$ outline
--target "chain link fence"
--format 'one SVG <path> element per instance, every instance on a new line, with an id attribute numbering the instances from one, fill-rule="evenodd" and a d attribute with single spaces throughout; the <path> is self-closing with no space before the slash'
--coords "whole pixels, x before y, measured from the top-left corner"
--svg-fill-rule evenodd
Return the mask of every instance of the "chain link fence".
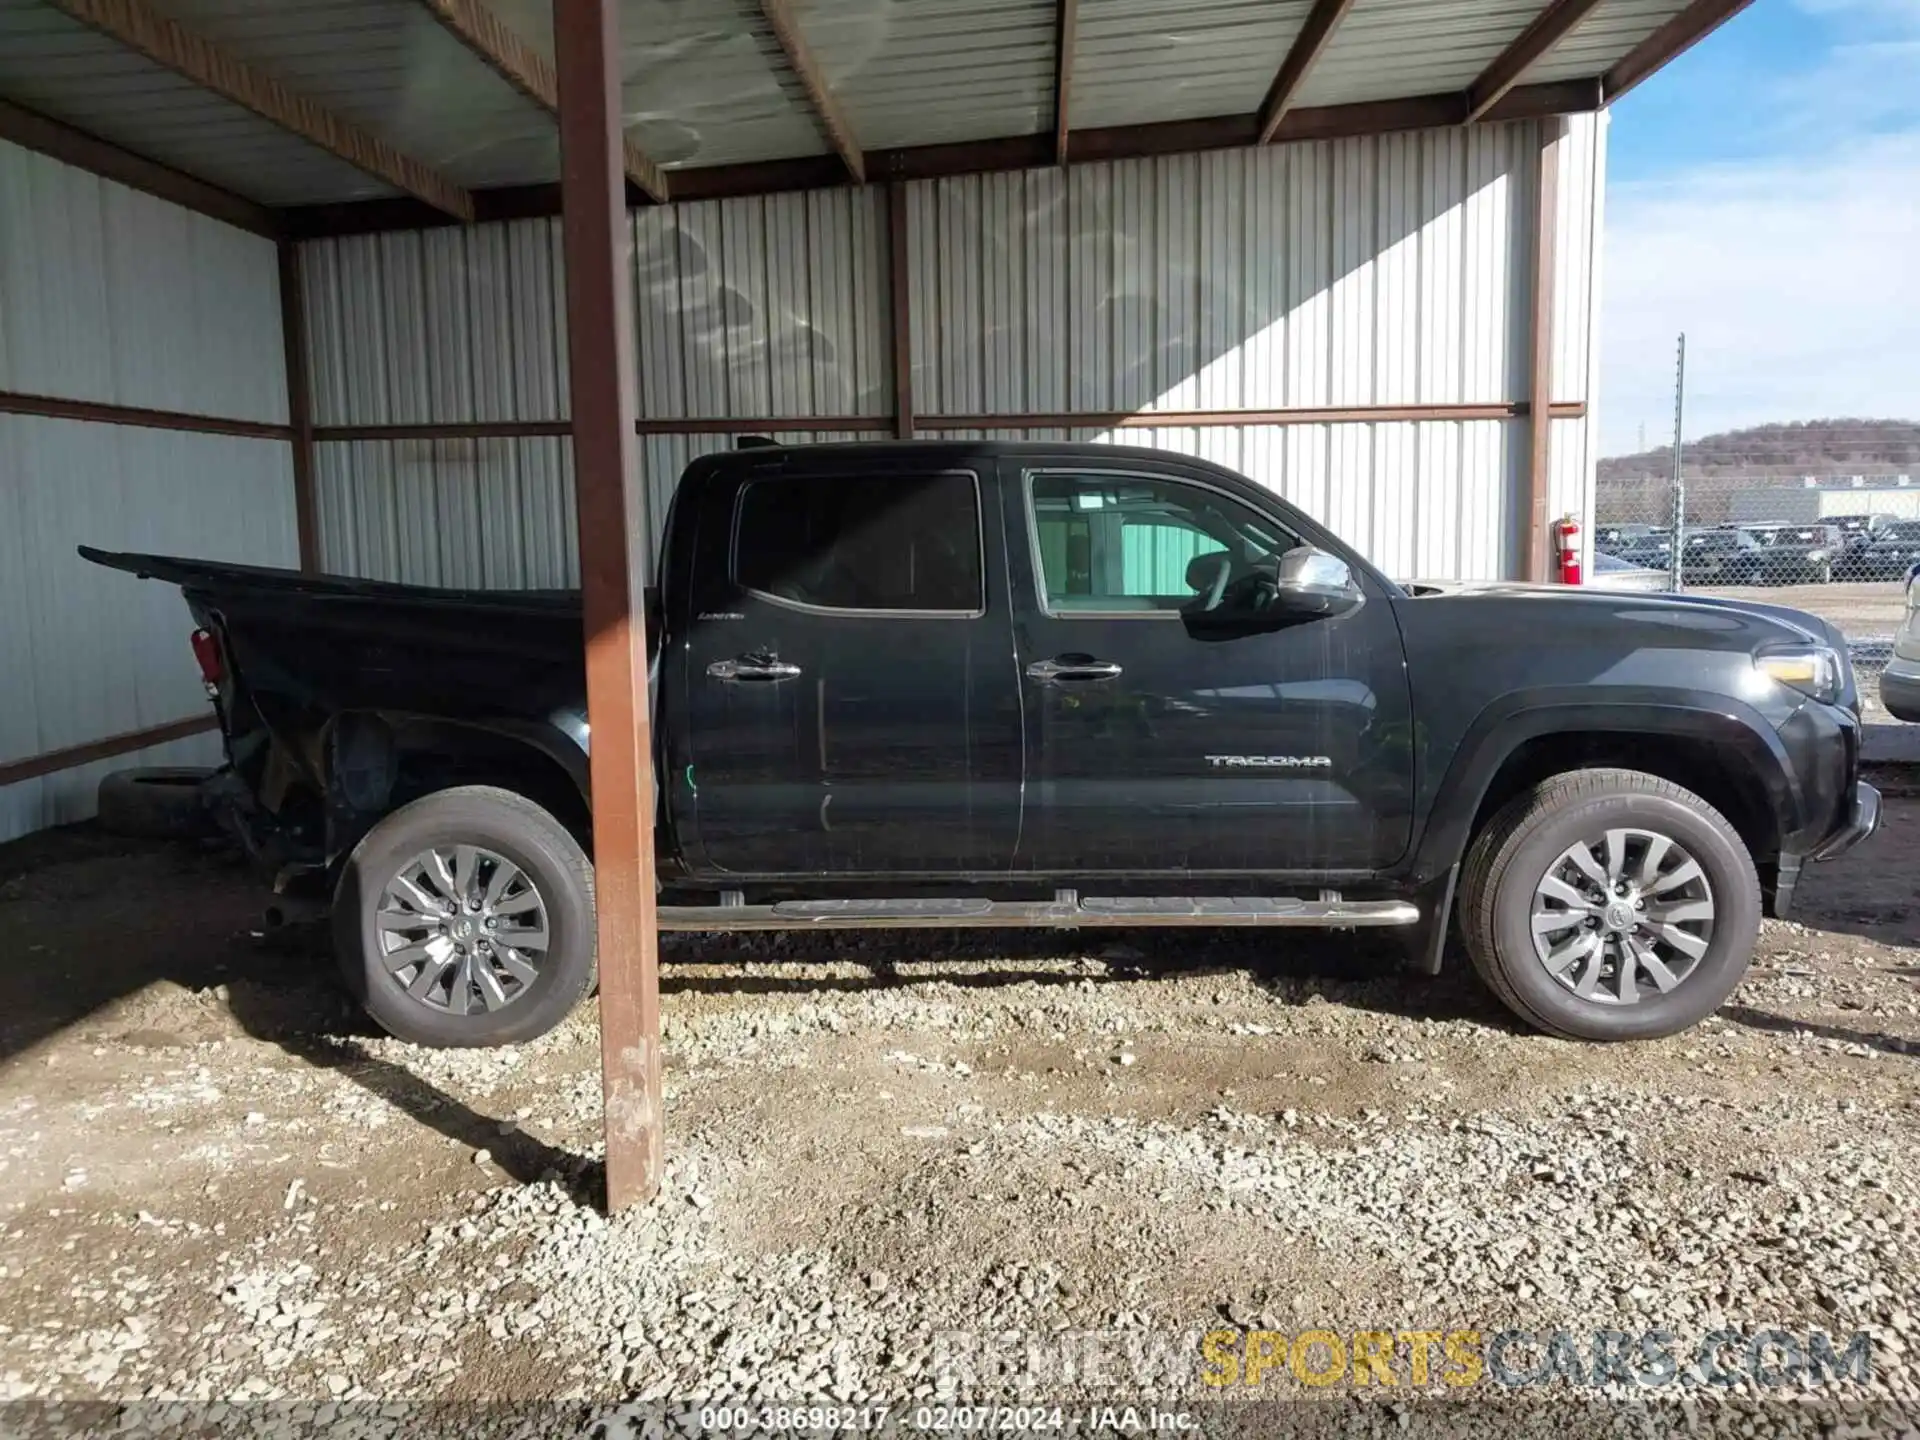
<path id="1" fill-rule="evenodd" d="M 1791 477 L 1763 474 L 1687 475 L 1677 489 L 1671 477 L 1608 477 L 1603 471 L 1596 492 L 1593 583 L 1624 588 L 1693 591 L 1783 603 L 1829 619 L 1847 635 L 1869 719 L 1887 720 L 1879 704 L 1879 677 L 1905 613 L 1905 578 L 1920 558 L 1920 475 Z"/>

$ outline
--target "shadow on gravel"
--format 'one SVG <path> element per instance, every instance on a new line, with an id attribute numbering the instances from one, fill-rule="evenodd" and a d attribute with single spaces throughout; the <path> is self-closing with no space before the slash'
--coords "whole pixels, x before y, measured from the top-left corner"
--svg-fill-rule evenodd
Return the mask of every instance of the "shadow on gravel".
<path id="1" fill-rule="evenodd" d="M 1880 1032 L 1868 1032 L 1817 1023 L 1737 1005 L 1726 1005 L 1718 1013 L 1719 1017 L 1752 1029 L 1781 1034 L 1804 1033 L 1850 1045 L 1862 1045 L 1883 1053 L 1903 1055 L 1920 1055 L 1920 1041 Z"/>
<path id="2" fill-rule="evenodd" d="M 468 1148 L 489 1150 L 505 1172 L 525 1184 L 552 1174 L 586 1205 L 605 1191 L 601 1164 L 509 1129 L 365 1044 L 379 1032 L 337 982 L 325 924 L 265 926 L 266 898 L 238 858 L 212 845 L 121 840 L 80 825 L 0 847 L 0 921 L 9 927 L 12 963 L 0 969 L 0 1063 L 86 1019 L 126 1005 L 125 1033 L 184 1040 L 224 1028 L 223 1009 L 241 1030 L 307 1065 L 331 1070 Z M 1455 954 L 1438 980 L 1408 971 L 1399 938 L 1389 933 L 1150 929 L 1135 931 L 943 931 L 673 937 L 663 954 L 662 992 L 673 994 L 814 995 L 946 986 L 976 990 L 1027 985 L 1052 988 L 1243 973 L 1281 1009 L 1321 1005 L 1417 1020 L 1461 1020 L 1501 1029 L 1515 1028 Z"/>
<path id="3" fill-rule="evenodd" d="M 549 1144 L 515 1126 L 504 1131 L 502 1117 L 485 1115 L 399 1064 L 369 1052 L 361 1039 L 382 1034 L 333 978 L 323 925 L 306 934 L 294 931 L 270 934 L 264 946 L 303 963 L 277 984 L 254 979 L 229 986 L 228 1005 L 237 1022 L 253 1038 L 273 1044 L 289 1056 L 317 1069 L 332 1071 L 429 1128 L 472 1150 L 486 1149 L 502 1171 L 521 1184 L 557 1179 L 579 1205 L 599 1206 L 604 1196 L 604 1169 L 601 1163 Z"/>
<path id="4" fill-rule="evenodd" d="M 974 989 L 1021 985 L 1051 988 L 1171 979 L 1193 975 L 1241 973 L 1282 1007 L 1324 1003 L 1414 1020 L 1467 1021 L 1516 1032 L 1520 1029 L 1475 979 L 1464 955 L 1451 947 L 1441 977 L 1426 977 L 1409 970 L 1400 941 L 1389 933 L 1150 929 L 1088 932 L 925 930 L 850 939 L 842 932 L 795 933 L 782 938 L 678 937 L 663 950 L 662 995 L 792 995 L 877 992 L 922 985 Z M 764 973 L 771 966 L 793 967 L 789 973 Z M 849 965 L 863 967 L 865 974 L 846 974 Z"/>

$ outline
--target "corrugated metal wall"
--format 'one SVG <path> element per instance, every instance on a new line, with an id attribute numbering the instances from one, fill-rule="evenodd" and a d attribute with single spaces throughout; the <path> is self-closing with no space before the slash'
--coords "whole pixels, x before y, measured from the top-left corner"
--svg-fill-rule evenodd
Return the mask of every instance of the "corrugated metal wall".
<path id="1" fill-rule="evenodd" d="M 1515 124 L 1125 162 L 1070 170 L 955 178 L 910 187 L 915 391 L 923 427 L 939 429 L 939 414 L 1129 412 L 1506 403 L 1528 394 L 1528 329 L 1538 126 Z M 1393 574 L 1477 578 L 1517 573 L 1516 508 L 1527 481 L 1529 424 L 1518 419 L 1076 431 L 1074 437 L 1150 445 L 1202 455 L 1243 471 L 1329 524 Z M 1576 117 L 1561 145 L 1554 394 L 1562 402 L 1587 399 L 1603 122 Z M 1589 421 L 1563 420 L 1554 424 L 1554 511 L 1584 513 L 1590 488 Z"/>
<path id="2" fill-rule="evenodd" d="M 742 417 L 885 417 L 892 409 L 884 192 L 875 187 L 642 209 L 632 214 L 640 417 L 651 420 Z M 316 426 L 565 420 L 568 402 L 559 222 L 534 221 L 316 242 L 302 248 Z M 325 569 L 418 583 L 542 587 L 577 583 L 577 557 L 570 454 L 559 438 L 324 441 L 315 447 L 321 559 Z M 692 456 L 734 443 L 731 435 L 644 435 L 635 453 L 657 532 L 678 474 Z"/>
<path id="3" fill-rule="evenodd" d="M 637 335 L 642 418 L 880 416 L 891 413 L 889 290 L 886 282 L 885 193 L 877 187 L 655 207 L 633 214 Z"/>
<path id="4" fill-rule="evenodd" d="M 1538 125 L 1510 124 L 913 183 L 907 187 L 914 396 L 921 434 L 956 433 L 941 417 L 1502 403 L 1525 400 Z M 891 411 L 885 194 L 879 187 L 643 209 L 633 216 L 640 413 L 644 418 L 886 417 Z M 318 424 L 351 425 L 563 418 L 566 398 L 556 223 L 538 222 L 319 243 L 305 248 Z M 1196 452 L 1240 469 L 1317 515 L 1397 575 L 1491 577 L 1518 570 L 1515 529 L 1530 456 L 1525 419 L 1358 420 L 1331 423 L 1073 431 L 1074 436 Z M 328 567 L 404 579 L 546 584 L 573 577 L 570 488 L 560 441 L 337 442 L 320 446 L 322 555 Z M 1575 117 L 1561 143 L 1555 399 L 1589 399 L 1604 119 Z M 1591 488 L 1591 420 L 1554 423 L 1554 512 L 1587 510 Z M 638 460 L 657 521 L 685 458 L 732 442 L 721 435 L 647 435 Z"/>
<path id="5" fill-rule="evenodd" d="M 286 442 L 0 414 L 0 762 L 27 758 L 208 712 L 186 639 L 190 620 L 176 590 L 89 566 L 74 553 L 79 543 L 279 564 L 296 563 L 289 446 Z M 0 390 L 284 424 L 287 405 L 274 244 L 10 145 L 0 142 Z M 134 764 L 210 762 L 219 756 L 216 737 L 202 736 L 0 787 L 0 839 L 91 814 L 97 780 L 106 770 Z"/>

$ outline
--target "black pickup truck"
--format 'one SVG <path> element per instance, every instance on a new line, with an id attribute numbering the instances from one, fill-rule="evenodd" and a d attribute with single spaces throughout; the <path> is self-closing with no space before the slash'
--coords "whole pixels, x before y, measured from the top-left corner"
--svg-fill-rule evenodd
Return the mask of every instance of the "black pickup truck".
<path id="1" fill-rule="evenodd" d="M 1596 1041 L 1668 1035 L 1714 1011 L 1746 970 L 1763 910 L 1785 911 L 1805 861 L 1834 856 L 1873 831 L 1879 796 L 1858 778 L 1858 700 L 1842 637 L 1826 622 L 1781 606 L 1513 585 L 1401 587 L 1275 494 L 1214 464 L 1164 453 L 1084 444 L 920 443 L 746 449 L 697 459 L 679 482 L 648 603 L 663 928 L 1254 926 L 1401 927 L 1417 969 L 1437 970 L 1451 924 L 1491 989 L 1530 1025 Z M 228 823 L 283 885 L 306 875 L 329 886 L 343 970 L 373 1016 L 398 1036 L 438 1045 L 523 1041 L 555 1025 L 593 983 L 594 951 L 581 618 L 576 594 L 449 591 L 184 560 L 83 551 L 96 562 L 182 586 L 231 763 L 211 788 Z"/>

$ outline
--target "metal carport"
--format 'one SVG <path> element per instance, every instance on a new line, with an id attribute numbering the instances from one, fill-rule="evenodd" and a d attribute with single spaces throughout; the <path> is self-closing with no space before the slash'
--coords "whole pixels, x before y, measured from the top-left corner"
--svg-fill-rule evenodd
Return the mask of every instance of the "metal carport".
<path id="1" fill-rule="evenodd" d="M 201 758 L 211 741 L 173 603 L 73 559 L 81 540 L 465 585 L 583 584 L 595 732 L 624 742 L 593 747 L 612 1204 L 647 1193 L 657 1172 L 659 1103 L 642 636 L 628 621 L 660 501 L 687 455 L 746 431 L 798 438 L 884 434 L 1116 436 L 1212 454 L 1289 494 L 1402 574 L 1542 574 L 1548 516 L 1590 508 L 1596 258 L 1606 105 L 1745 6 L 1740 0 L 623 0 L 404 0 L 0 0 L 0 663 L 12 684 L 0 716 L 0 836 L 83 815 L 99 768 L 114 757 Z"/>

